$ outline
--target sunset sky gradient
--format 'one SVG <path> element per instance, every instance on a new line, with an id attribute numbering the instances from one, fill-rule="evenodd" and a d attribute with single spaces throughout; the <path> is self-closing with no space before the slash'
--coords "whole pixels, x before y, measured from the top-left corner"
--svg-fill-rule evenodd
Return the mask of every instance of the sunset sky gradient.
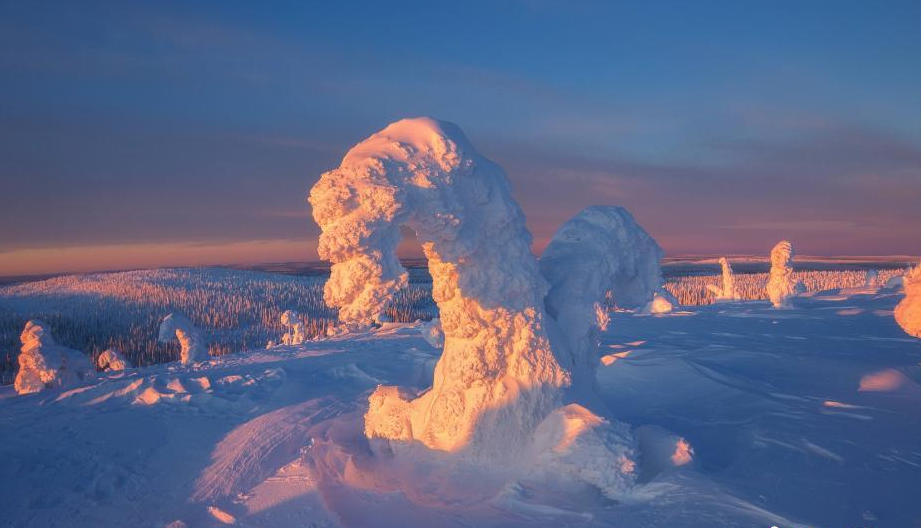
<path id="1" fill-rule="evenodd" d="M 482 154 L 498 162 L 509 174 L 539 251 L 560 224 L 586 205 L 625 205 L 670 254 L 766 253 L 777 240 L 788 237 L 805 254 L 921 254 L 921 2 L 564 2 L 534 0 L 479 3 L 209 2 L 3 2 L 0 12 L 0 275 L 214 263 L 246 263 L 315 260 L 317 231 L 304 197 L 322 172 L 336 167 L 349 147 L 398 118 L 429 115 L 459 124 Z"/>

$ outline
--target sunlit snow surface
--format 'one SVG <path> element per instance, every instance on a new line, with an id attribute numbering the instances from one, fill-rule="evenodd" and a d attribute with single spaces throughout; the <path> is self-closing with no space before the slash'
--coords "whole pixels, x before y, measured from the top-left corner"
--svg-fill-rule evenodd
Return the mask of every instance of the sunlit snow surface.
<path id="1" fill-rule="evenodd" d="M 288 527 L 293 526 L 783 526 L 915 526 L 921 519 L 921 365 L 921 341 L 903 333 L 891 312 L 902 296 L 864 288 L 796 297 L 790 310 L 774 311 L 768 302 L 727 303 L 654 316 L 614 312 L 601 349 L 607 359 L 597 370 L 599 385 L 615 419 L 631 426 L 643 452 L 635 469 L 639 483 L 623 501 L 613 502 L 591 489 L 547 477 L 502 483 L 451 472 L 446 463 L 401 467 L 380 450 L 372 450 L 360 430 L 368 393 L 380 384 L 426 389 L 438 354 L 414 325 L 388 325 L 375 332 L 227 356 L 194 366 L 164 365 L 104 374 L 87 386 L 16 397 L 10 387 L 0 388 L 0 509 L 4 525 L 45 527 L 212 526 Z"/>

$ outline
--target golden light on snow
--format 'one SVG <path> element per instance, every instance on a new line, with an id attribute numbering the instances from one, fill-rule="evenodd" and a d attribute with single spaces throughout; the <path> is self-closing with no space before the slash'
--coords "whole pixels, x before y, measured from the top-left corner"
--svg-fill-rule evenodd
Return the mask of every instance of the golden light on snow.
<path id="1" fill-rule="evenodd" d="M 865 392 L 889 392 L 897 390 L 904 385 L 907 379 L 903 374 L 896 370 L 892 369 L 887 369 L 862 376 L 858 391 Z"/>

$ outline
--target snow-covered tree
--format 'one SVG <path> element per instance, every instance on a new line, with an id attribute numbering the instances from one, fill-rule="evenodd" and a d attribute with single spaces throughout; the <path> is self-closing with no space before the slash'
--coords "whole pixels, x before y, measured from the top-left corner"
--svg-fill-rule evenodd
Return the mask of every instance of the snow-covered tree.
<path id="1" fill-rule="evenodd" d="M 716 302 L 738 301 L 741 297 L 736 289 L 734 275 L 730 263 L 725 257 L 721 257 L 719 261 L 722 273 L 721 278 L 721 288 L 714 285 L 708 285 L 708 288 L 714 295 Z"/>
<path id="2" fill-rule="evenodd" d="M 905 296 L 899 304 L 895 307 L 894 315 L 897 322 L 905 332 L 912 336 L 921 338 L 921 262 L 916 267 L 904 275 L 903 284 Z"/>
<path id="3" fill-rule="evenodd" d="M 791 307 L 791 299 L 797 292 L 797 281 L 794 275 L 792 264 L 794 253 L 793 246 L 789 241 L 783 240 L 775 245 L 770 253 L 771 265 L 767 287 L 768 295 L 775 309 Z"/>
<path id="4" fill-rule="evenodd" d="M 626 308 L 642 308 L 652 300 L 663 284 L 660 265 L 662 250 L 652 237 L 640 226 L 625 208 L 612 206 L 593 206 L 585 209 L 562 225 L 546 248 L 540 260 L 541 273 L 551 286 L 544 303 L 548 314 L 556 320 L 566 340 L 566 347 L 558 347 L 569 352 L 562 364 L 572 372 L 573 392 L 596 386 L 594 371 L 599 360 L 598 346 L 599 322 L 598 310 L 604 306 L 608 293 L 617 305 Z"/>
<path id="5" fill-rule="evenodd" d="M 879 273 L 876 269 L 871 269 L 866 271 L 865 280 L 865 286 L 869 287 L 873 287 L 877 285 L 879 278 Z"/>
<path id="6" fill-rule="evenodd" d="M 18 394 L 27 394 L 41 391 L 46 388 L 56 388 L 77 384 L 95 372 L 92 363 L 88 357 L 81 352 L 58 345 L 53 338 L 47 324 L 39 320 L 30 320 L 26 324 L 20 336 L 22 347 L 18 360 L 19 369 L 13 385 Z"/>
<path id="7" fill-rule="evenodd" d="M 282 343 L 286 345 L 301 345 L 307 338 L 307 334 L 305 326 L 298 313 L 292 310 L 287 310 L 281 314 L 280 322 L 290 330 L 282 336 Z"/>
<path id="8" fill-rule="evenodd" d="M 178 340 L 181 346 L 180 361 L 184 365 L 207 360 L 210 356 L 205 340 L 201 333 L 184 315 L 177 313 L 171 313 L 164 318 L 160 326 L 158 338 L 160 342 L 168 342 L 174 338 Z"/>
<path id="9" fill-rule="evenodd" d="M 380 319 L 394 293 L 407 284 L 407 274 L 395 254 L 404 224 L 415 231 L 427 258 L 445 339 L 444 351 L 437 364 L 432 389 L 413 400 L 394 387 L 379 387 L 372 395 L 364 423 L 367 437 L 419 442 L 433 449 L 448 451 L 466 450 L 488 457 L 504 456 L 525 443 L 535 428 L 561 401 L 561 388 L 569 383 L 569 374 L 556 362 L 547 333 L 543 299 L 547 289 L 530 248 L 531 239 L 522 211 L 511 197 L 509 183 L 502 169 L 479 154 L 456 125 L 427 118 L 399 120 L 350 149 L 339 168 L 323 174 L 309 194 L 314 218 L 322 229 L 318 250 L 321 258 L 332 262 L 331 275 L 325 286 L 326 303 L 339 308 L 340 321 L 362 327 Z"/>
<path id="10" fill-rule="evenodd" d="M 103 371 L 120 371 L 132 367 L 131 363 L 117 350 L 111 348 L 102 352 L 97 358 L 96 363 L 98 368 Z"/>

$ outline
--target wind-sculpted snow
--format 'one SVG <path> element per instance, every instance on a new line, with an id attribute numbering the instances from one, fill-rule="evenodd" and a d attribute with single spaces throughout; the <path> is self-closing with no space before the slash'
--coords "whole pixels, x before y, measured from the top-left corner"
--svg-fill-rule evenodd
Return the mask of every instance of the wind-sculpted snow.
<path id="1" fill-rule="evenodd" d="M 18 394 L 27 394 L 41 391 L 47 388 L 59 388 L 77 384 L 94 373 L 94 369 L 88 357 L 81 352 L 58 345 L 54 340 L 46 323 L 39 320 L 31 320 L 26 323 L 20 337 L 22 346 L 18 361 L 19 369 L 14 382 L 14 388 Z"/>
<path id="2" fill-rule="evenodd" d="M 794 254 L 793 246 L 789 241 L 783 240 L 775 245 L 770 254 L 771 266 L 767 288 L 768 295 L 775 308 L 790 308 L 791 298 L 796 294 L 796 287 L 797 283 L 794 277 L 792 265 Z"/>
<path id="3" fill-rule="evenodd" d="M 545 250 L 540 260 L 541 275 L 551 284 L 545 302 L 548 314 L 555 319 L 565 340 L 565 346 L 560 350 L 570 352 L 563 365 L 572 372 L 572 391 L 592 390 L 596 384 L 594 374 L 599 358 L 597 342 L 600 329 L 598 311 L 604 307 L 609 295 L 616 305 L 626 308 L 641 308 L 651 301 L 663 283 L 660 266 L 662 251 L 653 238 L 640 226 L 625 208 L 612 206 L 593 206 L 585 209 L 561 226 Z"/>
<path id="4" fill-rule="evenodd" d="M 209 359 L 208 349 L 203 335 L 183 314 L 171 313 L 165 317 L 160 326 L 158 339 L 162 342 L 168 342 L 174 338 L 178 340 L 181 346 L 180 361 L 184 366 Z"/>
<path id="5" fill-rule="evenodd" d="M 96 363 L 97 367 L 102 371 L 120 371 L 132 367 L 131 363 L 118 351 L 110 348 L 111 349 L 107 349 L 97 356 Z"/>
<path id="6" fill-rule="evenodd" d="M 921 264 L 920 264 L 904 275 L 903 284 L 905 297 L 896 307 L 894 313 L 897 322 L 905 332 L 912 336 L 921 338 Z"/>
<path id="7" fill-rule="evenodd" d="M 364 421 L 367 437 L 417 441 L 430 448 L 487 457 L 508 456 L 527 441 L 537 425 L 560 403 L 560 389 L 569 383 L 569 375 L 557 362 L 547 337 L 543 298 L 547 289 L 530 248 L 531 237 L 518 204 L 511 198 L 509 182 L 500 167 L 479 155 L 456 125 L 423 118 L 398 121 L 349 150 L 338 169 L 325 173 L 309 193 L 314 218 L 322 230 L 318 248 L 321 257 L 332 262 L 331 276 L 324 289 L 327 304 L 338 307 L 341 321 L 363 327 L 379 319 L 394 293 L 407 283 L 406 273 L 396 256 L 402 225 L 414 230 L 427 257 L 445 340 L 444 353 L 436 366 L 433 388 L 411 402 L 393 388 L 379 387 Z"/>

